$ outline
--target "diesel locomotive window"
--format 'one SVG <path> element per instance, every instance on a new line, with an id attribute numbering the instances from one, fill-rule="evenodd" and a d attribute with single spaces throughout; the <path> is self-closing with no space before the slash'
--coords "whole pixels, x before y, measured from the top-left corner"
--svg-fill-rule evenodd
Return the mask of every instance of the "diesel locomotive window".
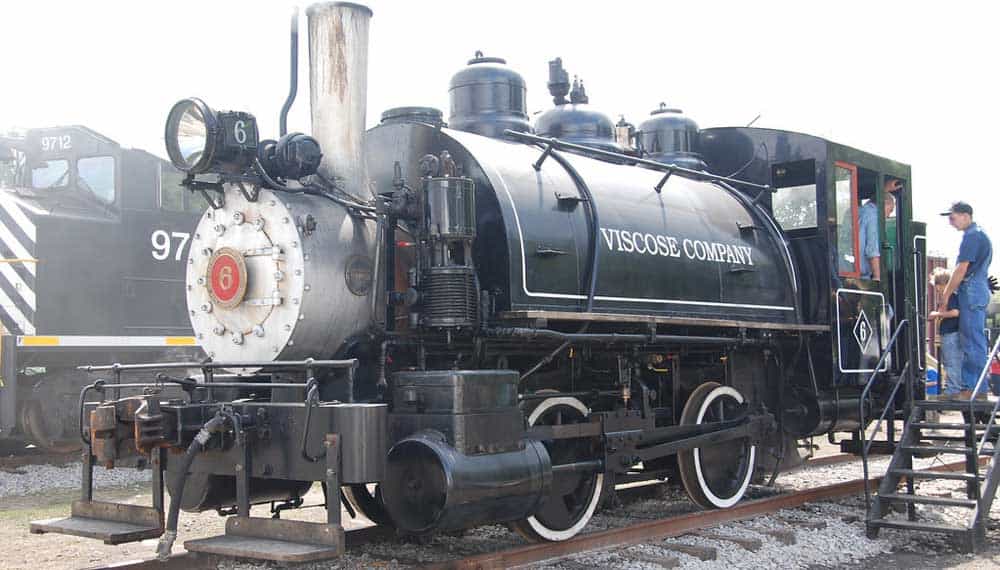
<path id="1" fill-rule="evenodd" d="M 772 170 L 772 181 L 776 190 L 772 197 L 772 211 L 775 218 L 784 230 L 788 231 L 804 229 L 813 229 L 817 227 L 817 202 L 815 178 L 815 164 L 813 160 L 775 165 Z"/>
<path id="2" fill-rule="evenodd" d="M 65 160 L 48 160 L 34 166 L 31 171 L 31 183 L 32 187 L 37 189 L 58 188 L 68 186 L 70 179 L 69 161 Z"/>
<path id="3" fill-rule="evenodd" d="M 836 231 L 837 237 L 837 254 L 839 275 L 847 277 L 860 277 L 857 225 L 858 214 L 857 191 L 857 168 L 853 165 L 837 162 L 834 169 Z"/>
<path id="4" fill-rule="evenodd" d="M 115 201 L 115 159 L 110 156 L 97 156 L 93 157 L 82 158 L 77 161 L 78 185 L 82 191 L 90 191 L 100 199 L 109 203 Z"/>

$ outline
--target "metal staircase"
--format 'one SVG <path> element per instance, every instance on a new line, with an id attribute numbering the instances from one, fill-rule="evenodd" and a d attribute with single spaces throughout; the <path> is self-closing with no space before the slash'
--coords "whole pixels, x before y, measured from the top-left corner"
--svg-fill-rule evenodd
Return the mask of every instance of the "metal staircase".
<path id="1" fill-rule="evenodd" d="M 872 496 L 866 491 L 868 511 L 866 521 L 867 535 L 874 539 L 882 528 L 941 533 L 953 535 L 962 551 L 973 552 L 983 545 L 991 507 L 1000 481 L 1000 447 L 996 443 L 1000 428 L 996 421 L 1000 401 L 977 400 L 974 396 L 980 392 L 989 371 L 989 364 L 1000 346 L 1000 338 L 991 350 L 987 363 L 969 400 L 915 401 L 903 428 L 902 436 L 876 494 Z M 965 482 L 965 498 L 956 498 L 917 494 L 918 481 L 950 480 Z M 965 525 L 947 524 L 919 519 L 917 504 L 937 509 L 952 508 L 969 510 Z M 949 472 L 914 468 L 914 458 L 932 457 L 936 455 L 951 455 L 965 458 L 964 471 Z M 926 413 L 930 410 L 960 413 L 963 419 L 957 422 L 928 421 Z M 905 505 L 906 518 L 893 518 L 893 503 Z M 866 480 L 868 476 L 867 448 L 863 448 L 863 460 Z M 874 384 L 874 373 L 868 384 Z M 881 420 L 874 431 L 877 435 Z"/>

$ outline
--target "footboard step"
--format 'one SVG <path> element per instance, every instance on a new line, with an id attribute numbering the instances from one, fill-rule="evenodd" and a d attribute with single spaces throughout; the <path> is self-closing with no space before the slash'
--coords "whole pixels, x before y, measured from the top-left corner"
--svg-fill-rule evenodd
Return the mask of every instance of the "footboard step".
<path id="1" fill-rule="evenodd" d="M 163 513 L 151 507 L 107 502 L 77 500 L 73 502 L 70 517 L 66 518 L 35 521 L 30 524 L 30 532 L 34 534 L 54 533 L 70 535 L 102 540 L 106 544 L 112 545 L 139 541 L 158 537 L 163 534 Z"/>
<path id="2" fill-rule="evenodd" d="M 184 546 L 188 551 L 224 556 L 281 562 L 307 562 L 339 557 L 344 551 L 344 533 L 341 526 L 328 524 L 289 520 L 251 517 L 232 517 L 227 520 L 225 535 L 185 541 Z"/>

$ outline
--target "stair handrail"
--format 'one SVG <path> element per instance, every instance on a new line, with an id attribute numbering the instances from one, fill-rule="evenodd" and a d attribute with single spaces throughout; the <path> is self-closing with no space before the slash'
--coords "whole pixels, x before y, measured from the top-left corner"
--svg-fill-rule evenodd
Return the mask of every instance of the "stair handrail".
<path id="1" fill-rule="evenodd" d="M 998 335 L 989 354 L 983 369 L 969 399 L 970 414 L 969 415 L 971 424 L 975 425 L 975 415 L 974 411 L 976 398 L 983 382 L 990 371 L 992 362 L 1000 348 L 1000 335 Z M 976 448 L 977 457 L 982 452 L 991 430 L 995 422 L 995 417 L 1000 407 L 1000 398 L 994 404 L 992 412 L 986 425 L 984 431 L 982 438 Z"/>
<path id="2" fill-rule="evenodd" d="M 865 485 L 866 510 L 870 514 L 871 496 L 871 490 L 868 483 L 870 475 L 868 461 L 868 454 L 872 442 L 866 442 L 867 423 L 865 409 L 865 402 L 883 365 L 891 352 L 901 333 L 909 324 L 907 318 L 900 321 L 882 352 L 878 361 L 867 381 L 859 400 L 859 410 L 860 426 L 859 430 L 860 444 Z M 882 424 L 889 409 L 892 405 L 902 381 L 908 374 L 910 363 L 908 359 L 894 386 L 872 434 L 873 439 L 880 432 Z"/>

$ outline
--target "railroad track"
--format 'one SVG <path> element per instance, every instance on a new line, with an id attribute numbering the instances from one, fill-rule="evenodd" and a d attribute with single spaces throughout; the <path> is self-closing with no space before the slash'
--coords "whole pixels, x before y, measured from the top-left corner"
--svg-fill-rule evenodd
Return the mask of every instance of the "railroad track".
<path id="1" fill-rule="evenodd" d="M 9 446 L 5 448 L 0 448 L 0 471 L 12 471 L 28 465 L 54 465 L 61 466 L 80 461 L 80 451 L 61 453 L 38 448 L 29 448 L 21 446 Z"/>
<path id="2" fill-rule="evenodd" d="M 864 492 L 864 481 L 859 479 L 806 490 L 792 492 L 744 502 L 724 510 L 699 511 L 663 519 L 647 521 L 579 536 L 564 542 L 531 544 L 494 552 L 429 564 L 429 568 L 446 569 L 492 569 L 554 563 L 582 553 L 616 549 L 694 533 L 726 523 L 744 520 L 809 503 L 849 497 Z M 216 568 L 223 559 L 215 556 L 198 555 L 191 553 L 177 553 L 164 562 L 153 559 L 131 560 L 94 567 L 90 570 L 108 569 L 125 570 L 196 570 Z M 383 527 L 368 527 L 345 532 L 348 549 L 394 538 L 394 531 Z M 813 459 L 800 468 L 818 467 L 843 463 L 856 459 L 853 455 L 840 454 Z M 953 463 L 935 467 L 939 470 L 963 470 L 965 463 Z M 876 488 L 881 478 L 872 478 L 870 485 Z M 630 489 L 642 492 L 641 487 Z"/>

